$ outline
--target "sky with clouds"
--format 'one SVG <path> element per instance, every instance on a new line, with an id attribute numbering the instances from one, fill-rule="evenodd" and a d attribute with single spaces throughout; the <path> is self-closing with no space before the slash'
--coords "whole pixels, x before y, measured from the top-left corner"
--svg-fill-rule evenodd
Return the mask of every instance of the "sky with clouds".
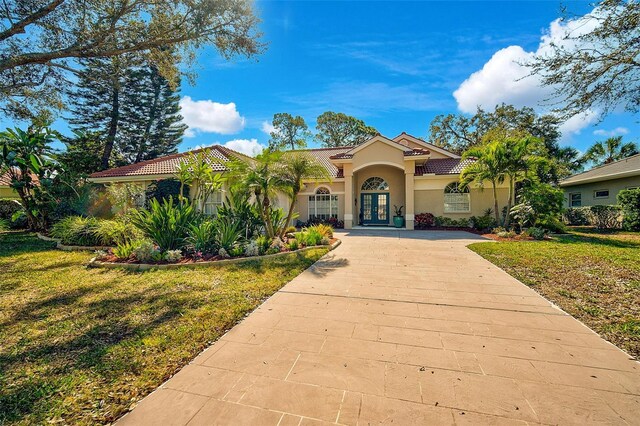
<path id="1" fill-rule="evenodd" d="M 543 101 L 550 92 L 539 86 L 536 78 L 522 78 L 528 73 L 519 63 L 546 49 L 550 42 L 559 39 L 567 24 L 557 21 L 563 5 L 578 17 L 592 10 L 586 1 L 437 1 L 384 2 L 380 1 L 259 1 L 255 4 L 268 49 L 253 59 L 237 58 L 227 62 L 210 47 L 200 53 L 196 85 L 183 84 L 181 105 L 184 118 L 189 127 L 180 150 L 219 143 L 247 153 L 255 153 L 268 143 L 273 113 L 281 112 L 302 115 L 313 130 L 318 114 L 328 110 L 355 115 L 390 138 L 404 131 L 419 137 L 427 137 L 430 122 L 436 115 L 450 113 L 472 113 L 478 105 L 490 109 L 502 102 L 534 107 L 540 114 L 548 110 Z M 563 125 L 563 143 L 584 150 L 595 141 L 621 134 L 628 140 L 640 141 L 640 118 L 626 113 L 614 113 L 600 122 L 595 110 L 581 117 L 575 117 Z"/>

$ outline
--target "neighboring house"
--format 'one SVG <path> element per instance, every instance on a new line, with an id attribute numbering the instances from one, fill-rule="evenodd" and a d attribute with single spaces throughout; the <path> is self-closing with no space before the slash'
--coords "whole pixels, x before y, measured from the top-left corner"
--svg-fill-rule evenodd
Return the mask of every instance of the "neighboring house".
<path id="1" fill-rule="evenodd" d="M 596 167 L 588 171 L 574 175 L 564 180 L 560 184 L 564 191 L 568 207 L 575 207 L 599 205 L 610 205 L 617 204 L 617 195 L 621 190 L 628 189 L 640 188 L 640 154 L 639 154 L 608 164 Z"/>
<path id="2" fill-rule="evenodd" d="M 312 217 L 327 219 L 332 217 L 343 221 L 347 229 L 360 225 L 388 226 L 392 224 L 393 205 L 404 206 L 403 213 L 407 229 L 413 229 L 415 214 L 429 212 L 437 216 L 460 218 L 482 215 L 488 209 L 493 208 L 493 196 L 490 186 L 483 189 L 476 186 L 462 190 L 458 187 L 459 173 L 473 160 L 462 160 L 458 155 L 404 133 L 392 139 L 379 135 L 356 147 L 326 148 L 302 150 L 317 159 L 329 172 L 332 177 L 331 181 L 322 182 L 318 181 L 308 182 L 297 200 L 298 220 L 305 221 Z M 173 177 L 177 166 L 187 153 L 182 153 L 95 173 L 89 179 L 96 183 L 136 182 L 144 186 L 155 180 Z M 249 158 L 221 146 L 212 146 L 211 151 L 220 161 L 217 166 L 221 172 L 225 171 L 224 163 L 232 157 Z M 501 208 L 505 207 L 508 197 L 508 188 L 503 185 L 497 189 Z M 221 194 L 217 194 L 211 201 L 211 211 L 223 202 Z M 285 207 L 286 201 L 282 195 L 276 204 Z"/>
<path id="3" fill-rule="evenodd" d="M 15 190 L 10 186 L 11 182 L 11 179 L 8 172 L 3 173 L 5 174 L 0 173 L 0 199 L 19 199 L 19 197 Z"/>

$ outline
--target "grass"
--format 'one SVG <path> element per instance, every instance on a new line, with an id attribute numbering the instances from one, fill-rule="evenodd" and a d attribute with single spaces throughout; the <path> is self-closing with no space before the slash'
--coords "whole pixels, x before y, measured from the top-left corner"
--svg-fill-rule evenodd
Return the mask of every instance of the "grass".
<path id="1" fill-rule="evenodd" d="M 569 234 L 558 236 L 549 241 L 504 242 L 494 243 L 475 243 L 468 247 L 505 270 L 549 299 L 607 339 L 636 357 L 640 357 L 640 233 L 622 232 L 601 233 L 592 229 L 576 228 Z"/>
<path id="2" fill-rule="evenodd" d="M 83 424 L 110 423 L 125 413 L 132 405 L 157 387 L 268 297 L 326 253 L 326 247 L 274 259 L 249 261 L 233 265 L 135 273 L 120 270 L 88 269 L 83 266 L 92 255 L 87 252 L 64 252 L 53 250 L 51 244 L 24 233 L 0 233 L 0 382 L 0 424 L 39 424 L 48 423 Z"/>

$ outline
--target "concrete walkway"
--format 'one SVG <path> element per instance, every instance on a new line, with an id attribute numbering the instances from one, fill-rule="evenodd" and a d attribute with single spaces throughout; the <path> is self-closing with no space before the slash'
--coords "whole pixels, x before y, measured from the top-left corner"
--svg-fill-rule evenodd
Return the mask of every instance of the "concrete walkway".
<path id="1" fill-rule="evenodd" d="M 354 231 L 339 235 L 344 243 L 285 287 L 124 417 L 120 424 L 180 425 L 223 424 L 231 425 L 412 424 L 488 424 L 541 423 L 552 424 L 640 424 L 640 365 L 515 279 L 467 249 L 466 245 L 481 238 L 464 232 L 436 232 Z"/>

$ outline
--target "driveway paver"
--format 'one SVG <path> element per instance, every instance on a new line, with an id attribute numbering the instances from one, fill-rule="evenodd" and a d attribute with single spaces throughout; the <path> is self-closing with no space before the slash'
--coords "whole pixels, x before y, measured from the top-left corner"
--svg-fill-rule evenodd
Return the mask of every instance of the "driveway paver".
<path id="1" fill-rule="evenodd" d="M 125 416 L 120 424 L 256 424 L 263 425 L 382 424 L 592 424 L 640 424 L 640 364 L 512 277 L 465 247 L 481 238 L 465 232 L 355 231 L 338 234 L 344 243 L 292 281 Z"/>

